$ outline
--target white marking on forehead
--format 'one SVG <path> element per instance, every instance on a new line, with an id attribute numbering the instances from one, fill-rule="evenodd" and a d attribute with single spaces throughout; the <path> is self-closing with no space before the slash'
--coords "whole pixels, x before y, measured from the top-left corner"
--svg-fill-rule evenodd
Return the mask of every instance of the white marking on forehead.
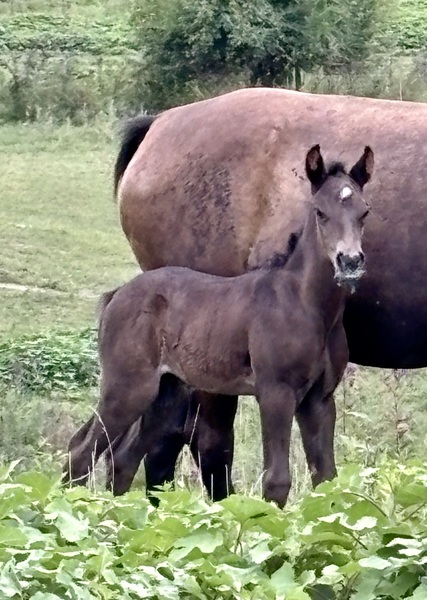
<path id="1" fill-rule="evenodd" d="M 340 198 L 342 201 L 347 199 L 351 197 L 353 193 L 352 189 L 348 186 L 344 186 L 340 191 Z"/>

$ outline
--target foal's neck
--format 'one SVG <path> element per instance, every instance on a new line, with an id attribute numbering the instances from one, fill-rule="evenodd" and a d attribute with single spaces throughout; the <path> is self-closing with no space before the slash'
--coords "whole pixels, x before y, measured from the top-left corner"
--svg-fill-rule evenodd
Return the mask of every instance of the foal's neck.
<path id="1" fill-rule="evenodd" d="M 347 293 L 346 289 L 338 285 L 334 277 L 334 268 L 327 254 L 321 239 L 314 211 L 311 209 L 294 253 L 290 258 L 288 265 L 289 271 L 298 271 L 301 288 L 301 298 L 305 305 L 312 305 L 319 313 L 324 321 L 326 329 L 331 328 L 342 313 Z"/>

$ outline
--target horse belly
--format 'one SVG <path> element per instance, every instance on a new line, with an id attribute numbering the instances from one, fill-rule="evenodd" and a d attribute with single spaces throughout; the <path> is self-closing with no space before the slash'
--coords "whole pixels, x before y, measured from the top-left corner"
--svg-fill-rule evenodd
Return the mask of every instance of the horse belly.
<path id="1" fill-rule="evenodd" d="M 181 344 L 165 356 L 161 372 L 168 372 L 173 374 L 193 388 L 215 394 L 236 395 L 250 395 L 254 393 L 255 377 L 251 367 L 245 364 L 239 355 L 223 353 L 210 354 L 205 351 L 201 345 L 197 346 L 194 342 L 190 345 Z"/>

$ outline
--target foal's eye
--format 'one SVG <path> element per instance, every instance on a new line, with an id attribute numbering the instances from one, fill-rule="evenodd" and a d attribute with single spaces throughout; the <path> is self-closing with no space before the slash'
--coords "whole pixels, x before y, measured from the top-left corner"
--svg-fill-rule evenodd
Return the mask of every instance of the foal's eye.
<path id="1" fill-rule="evenodd" d="M 329 217 L 323 212 L 320 209 L 316 208 L 316 215 L 319 220 L 324 223 L 326 223 L 329 219 Z"/>

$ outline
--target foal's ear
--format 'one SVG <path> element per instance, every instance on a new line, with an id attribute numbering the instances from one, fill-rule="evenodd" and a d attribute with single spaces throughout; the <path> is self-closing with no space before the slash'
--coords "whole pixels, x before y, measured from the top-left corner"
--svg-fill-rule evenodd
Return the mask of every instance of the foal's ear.
<path id="1" fill-rule="evenodd" d="M 306 159 L 306 172 L 315 192 L 319 189 L 324 182 L 326 177 L 326 172 L 322 156 L 320 152 L 320 148 L 319 143 L 311 148 L 307 154 Z"/>
<path id="2" fill-rule="evenodd" d="M 356 164 L 352 168 L 349 174 L 352 179 L 363 189 L 364 185 L 369 181 L 372 175 L 374 168 L 374 154 L 372 150 L 369 146 L 366 146 L 363 154 Z"/>

